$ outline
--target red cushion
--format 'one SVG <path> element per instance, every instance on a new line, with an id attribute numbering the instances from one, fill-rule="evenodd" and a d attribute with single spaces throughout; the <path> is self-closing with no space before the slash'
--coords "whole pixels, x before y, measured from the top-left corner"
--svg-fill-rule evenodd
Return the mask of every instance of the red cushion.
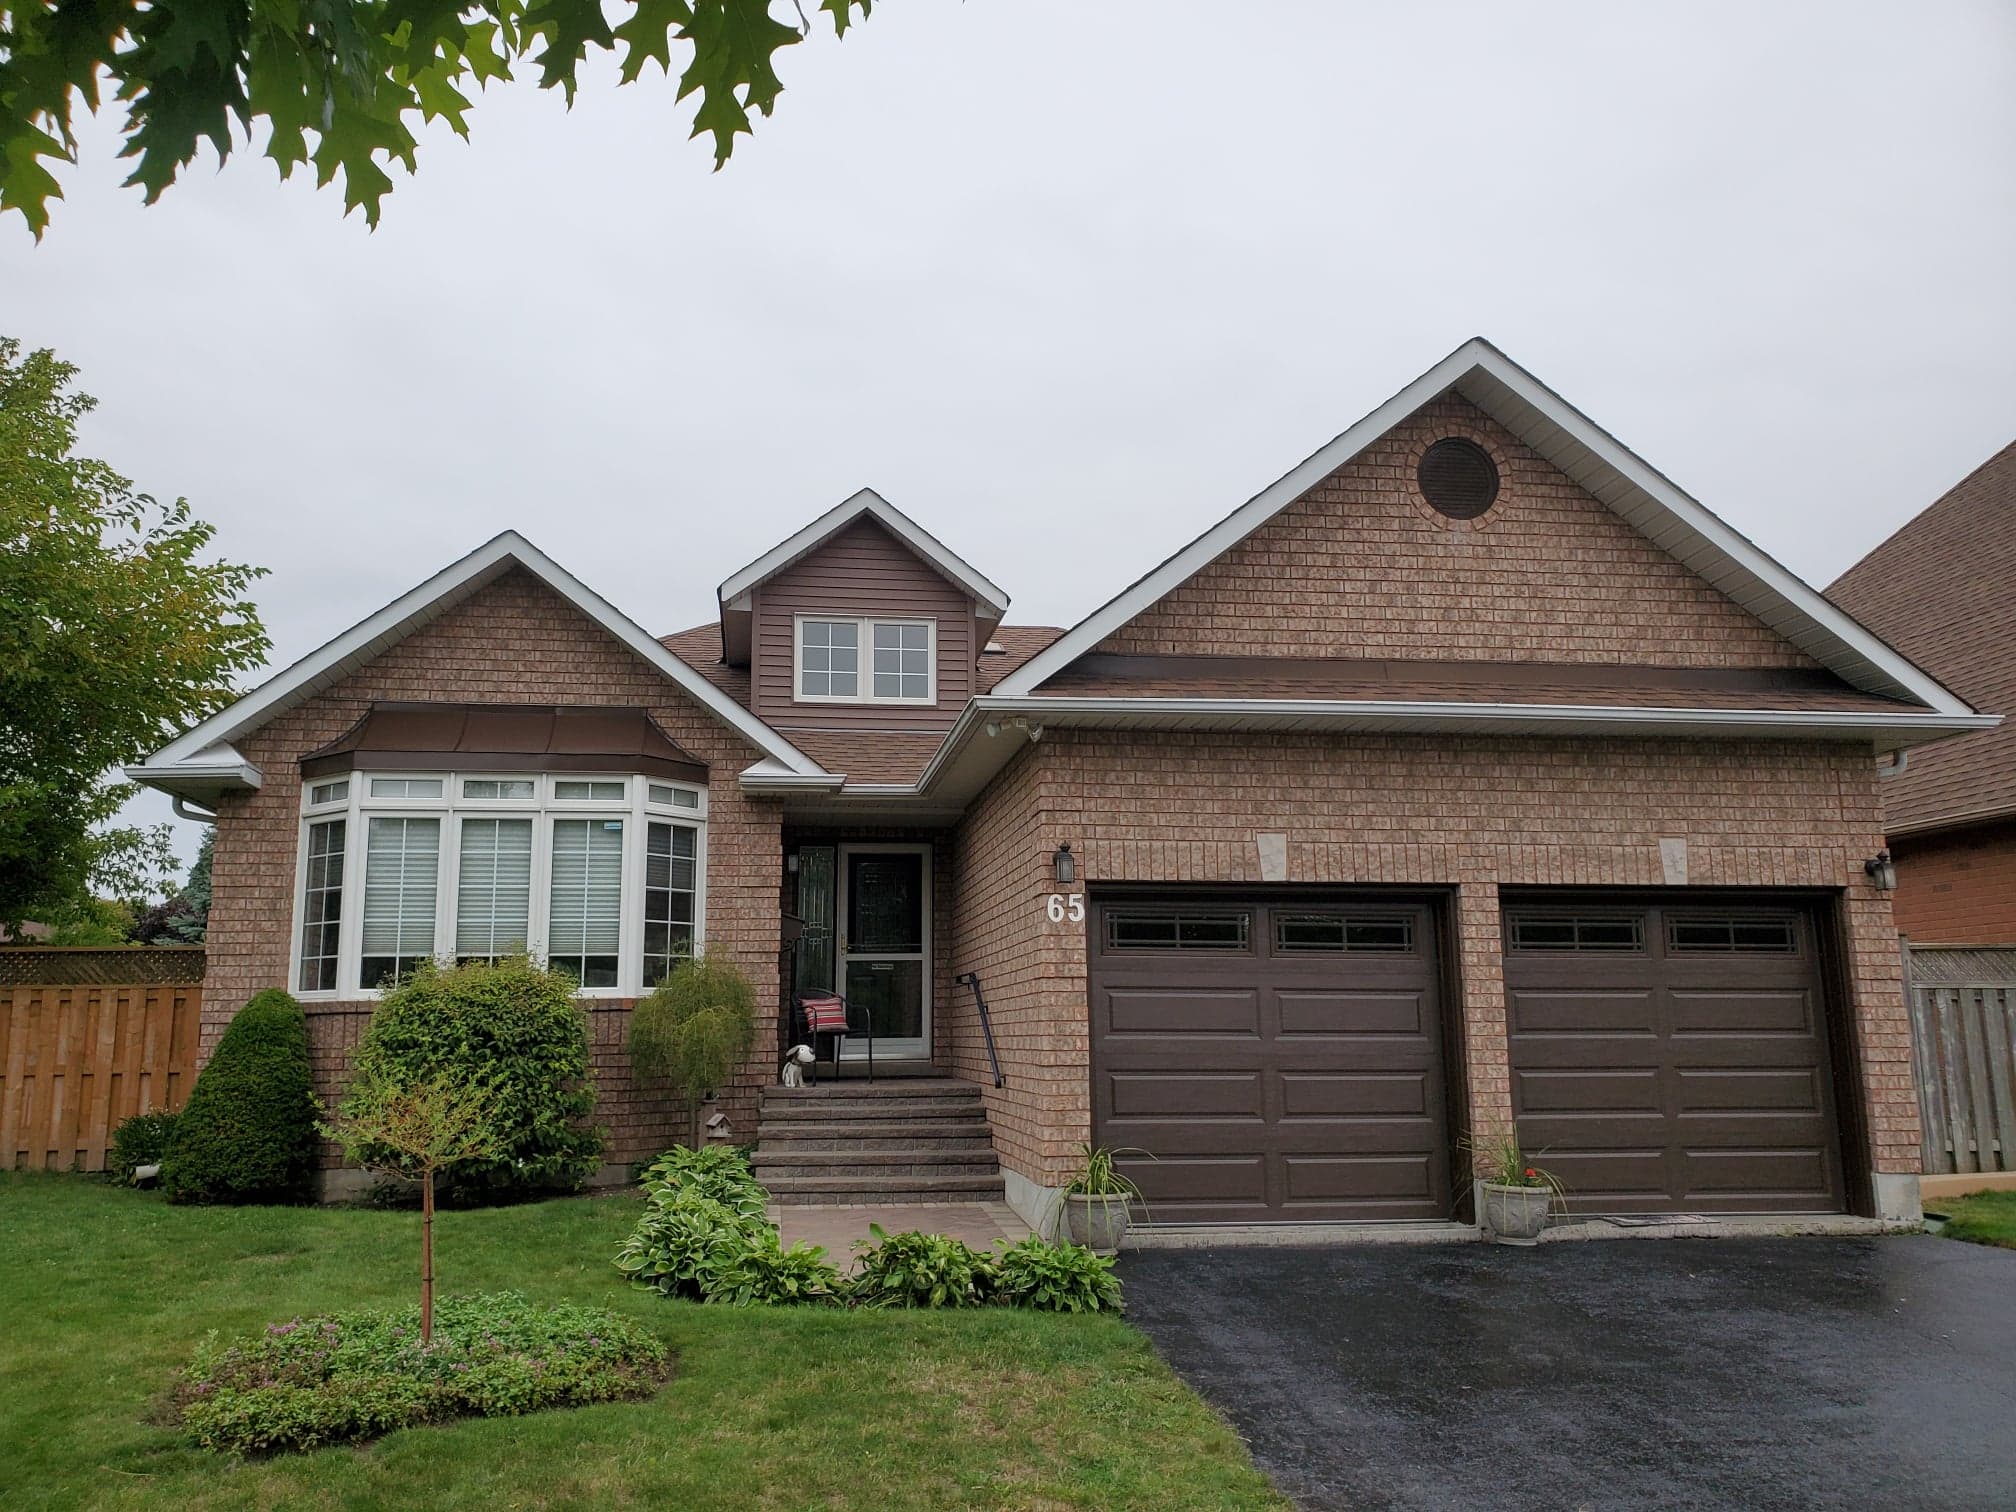
<path id="1" fill-rule="evenodd" d="M 806 1018 L 808 1033 L 845 1033 L 848 1029 L 846 1004 L 838 997 L 807 998 L 802 1005 Z"/>

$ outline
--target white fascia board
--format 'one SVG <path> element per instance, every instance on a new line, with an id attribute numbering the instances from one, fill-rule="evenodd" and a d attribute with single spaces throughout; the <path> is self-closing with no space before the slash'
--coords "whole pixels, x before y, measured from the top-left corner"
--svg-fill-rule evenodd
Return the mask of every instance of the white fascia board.
<path id="1" fill-rule="evenodd" d="M 822 769 L 809 772 L 794 769 L 773 760 L 766 760 L 751 765 L 739 774 L 738 781 L 746 792 L 837 792 L 845 781 L 845 773 L 829 773 Z"/>
<path id="2" fill-rule="evenodd" d="M 756 585 L 805 556 L 832 535 L 862 516 L 871 517 L 978 602 L 984 617 L 1000 618 L 1006 611 L 1010 599 L 999 587 L 871 489 L 863 488 L 721 583 L 717 595 L 724 610 L 749 608 L 746 596 Z"/>
<path id="3" fill-rule="evenodd" d="M 350 673 L 430 619 L 445 602 L 459 601 L 515 565 L 525 568 L 783 768 L 811 777 L 824 774 L 819 765 L 659 643 L 643 629 L 515 531 L 505 531 L 278 674 L 225 709 L 193 727 L 142 763 L 148 769 L 174 764 L 216 743 L 232 741 Z"/>
<path id="4" fill-rule="evenodd" d="M 998 684 L 996 694 L 1026 696 L 1250 534 L 1426 404 L 1474 374 L 1486 375 L 1563 436 L 1568 447 L 1612 470 L 1631 498 L 1604 497 L 1603 501 L 1623 515 L 1631 502 L 1650 506 L 1655 522 L 1631 521 L 1646 536 L 1680 559 L 1704 551 L 1732 565 L 1761 592 L 1762 602 L 1731 595 L 1754 615 L 1778 621 L 1778 628 L 1850 682 L 1878 693 L 1909 698 L 1944 716 L 1971 714 L 1969 706 L 1664 477 L 1496 348 L 1474 337 L 1222 521 L 1098 610 Z M 1532 438 L 1537 450 L 1558 451 Z"/>
<path id="5" fill-rule="evenodd" d="M 199 795 L 212 799 L 224 792 L 254 791 L 263 786 L 263 772 L 228 745 L 215 745 L 185 758 L 167 763 L 154 758 L 123 768 L 125 779 L 180 797 L 189 798 Z"/>

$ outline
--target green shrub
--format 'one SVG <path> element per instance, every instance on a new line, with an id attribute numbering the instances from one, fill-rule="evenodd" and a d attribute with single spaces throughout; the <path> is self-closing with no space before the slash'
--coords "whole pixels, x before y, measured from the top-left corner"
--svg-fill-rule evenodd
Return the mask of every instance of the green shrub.
<path id="1" fill-rule="evenodd" d="M 700 1106 L 707 1092 L 727 1084 L 748 1060 L 755 1038 L 755 993 L 747 978 L 733 963 L 718 954 L 681 960 L 668 978 L 634 1007 L 629 1045 L 633 1065 L 641 1079 L 667 1081 L 682 1100 L 689 1115 L 691 1145 L 700 1146 Z"/>
<path id="2" fill-rule="evenodd" d="M 766 1225 L 743 1242 L 721 1243 L 712 1251 L 700 1274 L 700 1295 L 704 1302 L 737 1306 L 831 1304 L 843 1301 L 843 1281 L 837 1269 L 827 1261 L 824 1248 L 803 1242 L 784 1248 L 776 1230 Z"/>
<path id="3" fill-rule="evenodd" d="M 316 1116 L 307 1028 L 301 1007 L 288 993 L 276 989 L 258 993 L 231 1020 L 179 1116 L 163 1162 L 161 1185 L 172 1202 L 225 1202 L 297 1201 L 305 1195 L 317 1157 Z"/>
<path id="4" fill-rule="evenodd" d="M 115 1130 L 107 1155 L 106 1178 L 122 1184 L 130 1183 L 138 1166 L 162 1163 L 171 1141 L 177 1118 L 176 1113 L 158 1110 L 134 1115 L 121 1122 Z"/>
<path id="5" fill-rule="evenodd" d="M 1035 1235 L 1003 1250 L 994 1261 L 996 1301 L 1009 1306 L 1060 1312 L 1120 1311 L 1122 1304 L 1121 1284 L 1113 1273 L 1115 1260 L 1098 1257 L 1090 1249 L 1074 1244 L 1053 1244 Z"/>
<path id="6" fill-rule="evenodd" d="M 754 1177 L 747 1154 L 738 1147 L 719 1145 L 695 1149 L 678 1146 L 658 1158 L 645 1171 L 642 1184 L 647 1195 L 654 1200 L 684 1192 L 712 1200 L 743 1216 L 761 1219 L 767 1214 L 768 1195 Z"/>
<path id="7" fill-rule="evenodd" d="M 653 1197 L 640 1221 L 615 1257 L 616 1268 L 638 1285 L 653 1287 L 666 1295 L 703 1299 L 708 1275 L 736 1260 L 766 1236 L 775 1237 L 761 1213 L 739 1211 L 691 1190 L 674 1188 Z"/>
<path id="8" fill-rule="evenodd" d="M 214 1337 L 200 1349 L 174 1394 L 183 1429 L 201 1447 L 249 1455 L 370 1438 L 401 1427 L 468 1416 L 500 1416 L 649 1395 L 666 1373 L 667 1353 L 657 1338 L 611 1312 L 577 1305 L 535 1306 L 515 1293 L 443 1299 L 430 1346 L 420 1345 L 418 1309 L 315 1317 L 270 1325 L 261 1336 L 225 1344 Z"/>
<path id="9" fill-rule="evenodd" d="M 495 1089 L 494 1120 L 501 1137 L 500 1155 L 462 1164 L 442 1177 L 448 1200 L 481 1201 L 545 1191 L 577 1189 L 599 1165 L 604 1135 L 586 1122 L 595 1107 L 589 1072 L 586 1016 L 576 1003 L 573 979 L 520 958 L 443 968 L 424 962 L 383 996 L 359 1045 L 355 1071 L 361 1084 L 414 1086 L 446 1077 L 487 1083 Z M 399 1164 L 391 1150 L 359 1152 L 364 1163 L 383 1168 Z"/>
<path id="10" fill-rule="evenodd" d="M 994 1267 L 989 1258 L 952 1237 L 914 1232 L 887 1235 L 879 1225 L 869 1225 L 873 1239 L 856 1242 L 862 1258 L 848 1289 L 851 1300 L 866 1307 L 963 1307 L 980 1305 L 990 1298 L 994 1284 Z"/>

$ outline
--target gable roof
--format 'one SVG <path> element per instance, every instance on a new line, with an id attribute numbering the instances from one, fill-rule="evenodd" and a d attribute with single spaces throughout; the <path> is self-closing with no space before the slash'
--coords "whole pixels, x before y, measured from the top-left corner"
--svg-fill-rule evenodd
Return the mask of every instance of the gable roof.
<path id="1" fill-rule="evenodd" d="M 742 601 L 752 588 L 805 557 L 832 536 L 864 517 L 875 521 L 975 601 L 982 619 L 998 620 L 1006 611 L 1010 599 L 1001 589 L 872 489 L 863 488 L 725 580 L 717 592 L 724 611 L 749 607 Z"/>
<path id="2" fill-rule="evenodd" d="M 1985 712 L 2016 713 L 2016 442 L 2009 444 L 1850 568 L 1828 589 L 1828 596 Z M 1908 767 L 1884 784 L 1886 815 L 1892 834 L 2016 814 L 2016 721 L 1913 752 Z"/>
<path id="3" fill-rule="evenodd" d="M 219 792 L 258 787 L 261 775 L 234 750 L 233 742 L 340 681 L 406 637 L 516 567 L 529 572 L 751 743 L 763 757 L 749 772 L 763 786 L 837 787 L 836 778 L 514 530 L 505 531 L 287 668 L 125 772 L 130 779 L 197 802 L 212 801 Z"/>
<path id="4" fill-rule="evenodd" d="M 1490 416 L 1662 549 L 1851 686 L 1944 715 L 1971 715 L 1965 703 L 1652 468 L 1490 343 L 1478 337 L 1464 344 L 1281 478 L 1136 582 L 997 684 L 996 695 L 1033 696 L 1049 679 L 1252 533 L 1429 402 L 1453 389 Z"/>

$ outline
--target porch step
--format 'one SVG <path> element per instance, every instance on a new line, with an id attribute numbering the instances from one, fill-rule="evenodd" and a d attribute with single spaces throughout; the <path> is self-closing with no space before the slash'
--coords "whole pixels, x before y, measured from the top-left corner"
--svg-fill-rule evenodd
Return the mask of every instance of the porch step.
<path id="1" fill-rule="evenodd" d="M 812 1088 L 765 1088 L 760 1109 L 754 1165 L 757 1177 L 779 1203 L 812 1204 L 970 1202 L 1000 1199 L 1004 1188 L 979 1087 L 949 1078 L 908 1078 L 893 1082 L 829 1082 Z"/>
<path id="2" fill-rule="evenodd" d="M 952 1151 L 916 1147 L 875 1150 L 852 1149 L 801 1151 L 774 1151 L 760 1143 L 753 1164 L 757 1179 L 769 1188 L 777 1178 L 844 1176 L 984 1176 L 999 1181 L 999 1168 L 990 1143 L 974 1150 Z"/>
<path id="3" fill-rule="evenodd" d="M 758 1124 L 758 1145 L 764 1152 L 779 1151 L 929 1149 L 992 1149 L 991 1136 L 981 1120 L 931 1120 L 927 1121 L 877 1123 L 816 1123 L 804 1121 Z"/>
<path id="4" fill-rule="evenodd" d="M 863 1176 L 777 1177 L 764 1182 L 776 1202 L 791 1205 L 824 1204 L 882 1204 L 973 1203 L 1000 1199 L 1004 1190 L 1000 1175 L 986 1176 Z"/>

